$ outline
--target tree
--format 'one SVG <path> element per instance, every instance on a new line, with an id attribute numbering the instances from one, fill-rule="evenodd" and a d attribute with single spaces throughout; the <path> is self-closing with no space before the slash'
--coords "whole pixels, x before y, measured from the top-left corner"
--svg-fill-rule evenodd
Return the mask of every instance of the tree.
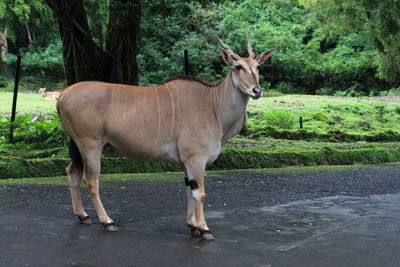
<path id="1" fill-rule="evenodd" d="M 68 1 L 58 0 L 45 0 L 48 5 L 52 10 L 58 22 L 60 34 L 63 44 L 63 50 L 64 64 L 67 82 L 69 85 L 80 81 L 91 80 L 96 80 L 123 83 L 132 84 L 137 84 L 138 80 L 138 75 L 136 59 L 137 49 L 137 41 L 140 19 L 140 0 L 131 1 L 127 0 L 110 0 L 109 7 L 109 18 L 105 51 L 93 38 L 89 26 L 85 8 L 82 0 L 72 0 Z"/>
<path id="2" fill-rule="evenodd" d="M 49 14 L 48 8 L 41 0 L 21 0 L 17 1 L 11 0 L 0 0 L 0 44 L 1 48 L 0 65 L 0 75 L 4 75 L 7 69 L 6 62 L 7 64 L 6 57 L 7 52 L 18 53 L 18 50 L 22 47 L 26 47 L 36 40 L 36 33 L 40 31 L 40 28 L 44 26 L 48 29 L 51 24 L 51 17 L 45 14 Z M 47 41 L 49 36 L 49 32 L 47 29 Z"/>
<path id="3" fill-rule="evenodd" d="M 0 75 L 6 75 L 7 73 L 7 63 L 6 56 L 8 48 L 7 39 L 7 28 L 4 28 L 2 31 L 0 28 Z"/>
<path id="4" fill-rule="evenodd" d="M 383 79 L 398 85 L 400 80 L 400 50 L 399 46 L 400 36 L 400 0 L 303 0 L 299 0 L 301 4 L 308 8 L 313 15 L 314 21 L 319 24 L 322 32 L 328 35 L 338 35 L 346 33 L 356 33 L 363 37 L 374 45 L 379 54 L 378 63 L 378 76 Z"/>
<path id="5" fill-rule="evenodd" d="M 141 9 L 139 0 L 134 1 L 126 0 L 111 0 L 109 8 L 109 20 L 106 39 L 106 53 L 114 56 L 114 62 L 112 70 L 112 81 L 119 83 L 138 84 L 138 65 L 136 60 L 137 50 L 137 44 L 141 14 Z"/>

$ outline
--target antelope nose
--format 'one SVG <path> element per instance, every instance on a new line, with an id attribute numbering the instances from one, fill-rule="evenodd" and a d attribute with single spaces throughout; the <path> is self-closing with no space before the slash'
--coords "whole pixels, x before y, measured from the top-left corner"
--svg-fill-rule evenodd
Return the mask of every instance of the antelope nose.
<path id="1" fill-rule="evenodd" d="M 254 87 L 256 88 L 253 88 L 254 98 L 257 99 L 262 96 L 262 89 L 258 87 Z"/>

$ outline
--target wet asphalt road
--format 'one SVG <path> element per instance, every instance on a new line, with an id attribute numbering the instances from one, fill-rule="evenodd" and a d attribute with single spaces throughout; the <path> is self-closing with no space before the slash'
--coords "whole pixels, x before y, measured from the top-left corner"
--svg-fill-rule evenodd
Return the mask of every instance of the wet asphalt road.
<path id="1" fill-rule="evenodd" d="M 263 266 L 400 266 L 400 163 L 370 166 L 341 168 L 312 168 L 298 171 L 250 172 L 224 173 L 206 177 L 206 218 L 216 237 L 215 241 L 209 242 L 189 237 L 189 232 L 185 225 L 186 202 L 184 183 L 168 182 L 159 183 L 131 182 L 106 183 L 101 187 L 103 201 L 106 208 L 121 228 L 117 233 L 104 232 L 97 222 L 94 210 L 88 198 L 84 198 L 85 205 L 95 224 L 90 226 L 80 225 L 72 215 L 69 192 L 66 186 L 0 186 L 0 266 Z"/>

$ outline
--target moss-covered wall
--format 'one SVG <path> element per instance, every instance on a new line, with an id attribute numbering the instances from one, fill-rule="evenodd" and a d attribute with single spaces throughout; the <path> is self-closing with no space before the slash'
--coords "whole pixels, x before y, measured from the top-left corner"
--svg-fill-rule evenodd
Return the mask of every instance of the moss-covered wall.
<path id="1" fill-rule="evenodd" d="M 373 164 L 400 161 L 400 150 L 396 149 L 372 148 L 367 148 L 340 150 L 325 148 L 310 150 L 279 152 L 259 151 L 255 149 L 226 149 L 222 151 L 220 157 L 208 168 L 213 170 L 234 169 L 267 168 L 300 165 L 310 166 L 315 165 L 341 165 L 364 164 Z M 0 179 L 10 178 L 31 177 L 41 177 L 65 175 L 65 169 L 70 161 L 68 158 L 62 158 L 54 157 L 38 159 L 25 159 L 17 157 L 5 156 L 0 156 Z M 178 164 L 163 162 L 139 162 L 119 157 L 102 157 L 101 173 L 124 173 L 181 171 L 182 167 Z"/>

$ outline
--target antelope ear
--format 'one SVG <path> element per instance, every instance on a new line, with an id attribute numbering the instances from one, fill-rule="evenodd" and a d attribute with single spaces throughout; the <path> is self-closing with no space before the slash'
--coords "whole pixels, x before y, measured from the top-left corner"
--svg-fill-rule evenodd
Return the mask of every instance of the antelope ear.
<path id="1" fill-rule="evenodd" d="M 226 50 L 222 48 L 220 48 L 220 52 L 223 59 L 226 64 L 230 67 L 234 66 L 233 65 L 233 59 L 230 53 Z"/>
<path id="2" fill-rule="evenodd" d="M 270 57 L 272 53 L 275 49 L 270 49 L 272 50 L 265 51 L 261 53 L 261 54 L 257 56 L 255 60 L 261 65 L 262 64 L 266 62 L 266 60 Z"/>

